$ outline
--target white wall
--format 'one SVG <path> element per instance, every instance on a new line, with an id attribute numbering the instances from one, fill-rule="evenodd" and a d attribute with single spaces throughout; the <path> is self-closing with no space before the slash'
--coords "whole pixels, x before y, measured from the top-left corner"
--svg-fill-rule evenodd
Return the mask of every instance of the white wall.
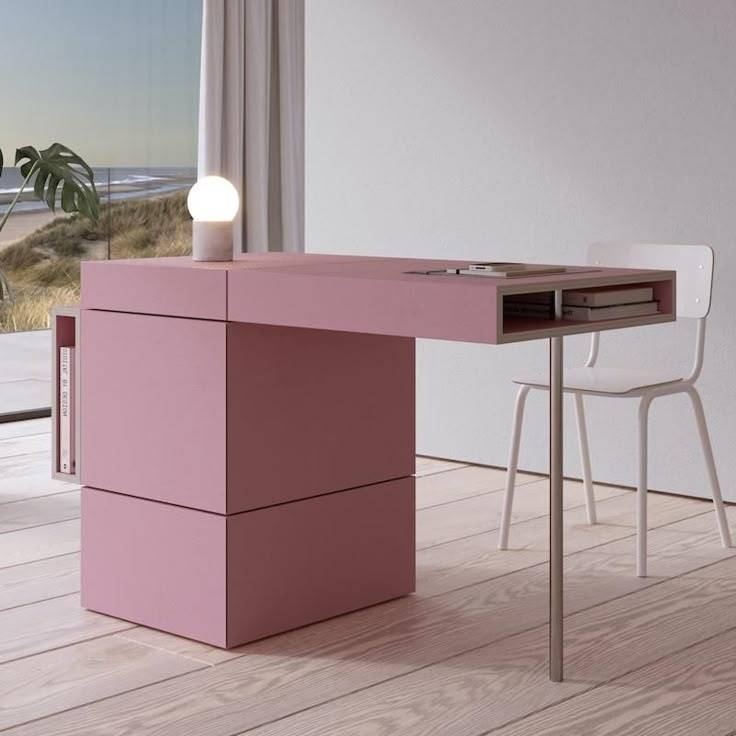
<path id="1" fill-rule="evenodd" d="M 726 498 L 736 501 L 736 415 L 735 255 L 736 203 L 736 2 L 723 0 L 308 0 L 306 22 L 306 234 L 308 251 L 361 254 L 580 262 L 590 241 L 708 242 L 715 248 L 717 273 L 702 389 Z M 505 466 L 513 398 L 512 375 L 526 366 L 544 368 L 548 349 L 544 342 L 501 347 L 419 341 L 418 346 L 418 449 L 421 453 Z M 654 404 L 651 487 L 700 494 L 706 481 L 687 400 L 667 397 Z M 594 474 L 597 480 L 635 484 L 635 402 L 588 400 Z M 614 363 L 673 364 L 687 369 L 693 325 L 679 324 L 604 334 L 602 359 Z M 531 395 L 520 465 L 540 472 L 547 464 L 546 395 Z M 571 407 L 568 403 L 566 473 L 579 474 Z M 584 340 L 566 339 L 568 363 L 583 357 Z"/>

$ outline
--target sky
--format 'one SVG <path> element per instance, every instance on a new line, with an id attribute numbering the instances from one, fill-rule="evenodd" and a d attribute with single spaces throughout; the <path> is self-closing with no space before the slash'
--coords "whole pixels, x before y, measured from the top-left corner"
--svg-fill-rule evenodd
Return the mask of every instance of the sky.
<path id="1" fill-rule="evenodd" d="M 202 0 L 0 0 L 0 146 L 9 165 L 16 148 L 29 144 L 41 149 L 57 141 L 72 148 L 94 166 L 195 166 Z"/>

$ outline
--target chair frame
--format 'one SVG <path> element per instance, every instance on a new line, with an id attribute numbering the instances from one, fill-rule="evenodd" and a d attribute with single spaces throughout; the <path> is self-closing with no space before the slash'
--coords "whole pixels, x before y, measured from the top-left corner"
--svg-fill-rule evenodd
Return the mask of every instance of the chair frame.
<path id="1" fill-rule="evenodd" d="M 685 317 L 696 316 L 695 353 L 692 368 L 687 377 L 667 383 L 640 387 L 623 394 L 615 394 L 563 387 L 563 392 L 574 394 L 575 414 L 588 520 L 591 525 L 597 522 L 588 440 L 583 398 L 585 394 L 621 398 L 638 398 L 637 540 L 636 570 L 639 577 L 647 576 L 648 425 L 649 411 L 653 399 L 686 392 L 692 405 L 701 447 L 705 461 L 721 541 L 724 547 L 731 547 L 731 539 L 709 434 L 701 398 L 695 384 L 703 369 L 707 314 L 710 308 L 710 293 L 706 304 L 696 297 L 697 306 L 681 305 L 678 293 L 678 317 L 682 310 Z M 531 389 L 549 391 L 548 386 L 523 383 L 520 387 L 516 399 L 512 425 L 511 442 L 498 545 L 499 550 L 507 550 L 511 521 L 513 500 L 524 412 L 527 397 Z M 600 332 L 591 334 L 590 350 L 584 367 L 593 369 L 599 358 Z M 603 246 L 597 245 L 591 248 L 589 259 L 599 264 L 598 254 Z"/>

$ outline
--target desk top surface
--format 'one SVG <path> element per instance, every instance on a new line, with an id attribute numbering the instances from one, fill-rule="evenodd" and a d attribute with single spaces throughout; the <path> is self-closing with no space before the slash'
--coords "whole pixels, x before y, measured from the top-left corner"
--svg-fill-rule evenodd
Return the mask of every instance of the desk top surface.
<path id="1" fill-rule="evenodd" d="M 203 263 L 184 257 L 82 262 L 82 308 L 254 323 L 491 343 L 550 337 L 552 325 L 528 325 L 529 330 L 505 329 L 502 314 L 503 295 L 537 291 L 654 282 L 663 286 L 657 298 L 663 301 L 663 314 L 632 320 L 617 320 L 615 326 L 624 327 L 673 320 L 674 280 L 673 272 L 569 265 L 565 273 L 513 278 L 501 278 L 407 273 L 463 266 L 471 261 L 306 254 L 243 254 L 231 262 Z M 564 334 L 606 329 L 608 325 L 566 324 Z"/>

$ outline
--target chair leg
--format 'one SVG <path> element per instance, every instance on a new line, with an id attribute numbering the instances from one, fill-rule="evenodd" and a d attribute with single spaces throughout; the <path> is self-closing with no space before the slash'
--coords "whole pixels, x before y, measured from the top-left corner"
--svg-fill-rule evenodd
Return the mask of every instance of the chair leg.
<path id="1" fill-rule="evenodd" d="M 517 395 L 513 419 L 511 443 L 508 463 L 506 483 L 503 500 L 502 514 L 498 545 L 499 550 L 507 550 L 516 475 L 524 411 L 526 399 L 531 387 L 522 384 Z"/>
<path id="2" fill-rule="evenodd" d="M 637 576 L 642 577 L 647 577 L 647 500 L 648 478 L 648 415 L 651 402 L 651 397 L 645 397 L 640 401 L 638 414 L 639 426 L 638 471 L 637 498 L 637 560 L 636 564 Z"/>
<path id="3" fill-rule="evenodd" d="M 583 476 L 586 506 L 587 510 L 588 523 L 592 525 L 597 523 L 596 509 L 589 452 L 587 429 L 584 409 L 583 396 L 575 392 L 574 397 L 579 448 Z"/>
<path id="4" fill-rule="evenodd" d="M 723 546 L 727 548 L 732 546 L 728 523 L 723 504 L 720 487 L 708 430 L 701 399 L 698 392 L 693 386 L 687 392 L 693 407 L 699 436 L 707 468 L 717 522 Z"/>

